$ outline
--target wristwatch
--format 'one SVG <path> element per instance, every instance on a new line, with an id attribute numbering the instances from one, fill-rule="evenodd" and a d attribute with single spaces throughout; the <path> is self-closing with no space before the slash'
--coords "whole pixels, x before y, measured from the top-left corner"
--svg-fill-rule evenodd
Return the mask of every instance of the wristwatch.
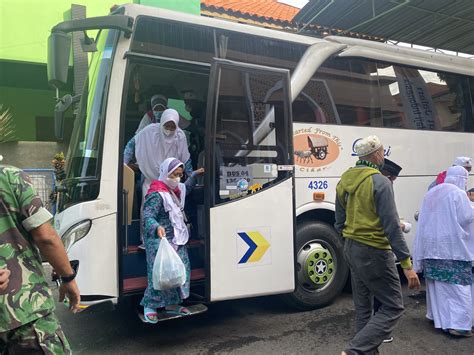
<path id="1" fill-rule="evenodd" d="M 61 283 L 66 283 L 70 282 L 74 280 L 76 276 L 76 272 L 73 268 L 73 274 L 68 276 L 60 276 L 60 279 Z"/>

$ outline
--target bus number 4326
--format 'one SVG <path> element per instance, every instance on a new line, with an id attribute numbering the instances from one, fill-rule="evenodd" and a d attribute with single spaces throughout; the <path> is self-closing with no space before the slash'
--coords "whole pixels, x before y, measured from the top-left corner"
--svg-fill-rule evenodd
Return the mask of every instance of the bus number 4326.
<path id="1" fill-rule="evenodd" d="M 308 187 L 309 189 L 314 190 L 324 190 L 328 188 L 328 181 L 324 180 L 322 181 L 310 181 Z"/>

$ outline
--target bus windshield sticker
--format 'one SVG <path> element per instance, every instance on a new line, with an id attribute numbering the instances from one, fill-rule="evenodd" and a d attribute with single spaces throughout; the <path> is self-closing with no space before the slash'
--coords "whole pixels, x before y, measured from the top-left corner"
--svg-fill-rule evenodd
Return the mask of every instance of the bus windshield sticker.
<path id="1" fill-rule="evenodd" d="M 238 190 L 244 192 L 242 191 L 247 191 L 249 186 L 249 182 L 245 179 L 240 179 L 237 183 L 237 188 Z"/>
<path id="2" fill-rule="evenodd" d="M 294 167 L 293 165 L 278 165 L 278 171 L 291 171 L 295 168 Z"/>
<path id="3" fill-rule="evenodd" d="M 247 190 L 248 186 L 253 184 L 253 174 L 251 168 L 247 166 L 240 166 L 236 166 L 228 167 L 222 166 L 221 170 L 220 189 L 223 190 L 238 189 L 242 191 Z M 230 186 L 232 188 L 226 188 Z M 245 182 L 241 180 L 245 180 L 246 184 Z"/>
<path id="4" fill-rule="evenodd" d="M 102 57 L 104 59 L 106 59 L 111 58 L 113 50 L 113 48 L 111 47 L 106 47 L 103 52 Z"/>
<path id="5" fill-rule="evenodd" d="M 84 157 L 89 158 L 96 158 L 97 156 L 97 151 L 92 149 L 85 149 L 84 153 Z"/>
<path id="6" fill-rule="evenodd" d="M 251 194 L 255 193 L 263 188 L 263 185 L 259 183 L 255 183 L 255 184 L 250 186 L 248 189 L 250 193 Z"/>

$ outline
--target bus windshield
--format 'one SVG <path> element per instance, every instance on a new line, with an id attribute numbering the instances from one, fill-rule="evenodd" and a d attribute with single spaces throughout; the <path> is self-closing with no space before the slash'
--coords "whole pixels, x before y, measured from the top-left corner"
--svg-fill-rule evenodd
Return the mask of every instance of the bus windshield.
<path id="1" fill-rule="evenodd" d="M 80 103 L 80 108 L 75 123 L 67 156 L 66 177 L 63 184 L 65 191 L 60 195 L 58 206 L 59 212 L 70 205 L 79 202 L 93 200 L 98 196 L 100 184 L 100 175 L 103 134 L 109 78 L 111 73 L 113 48 L 116 42 L 118 31 L 114 30 L 102 30 L 97 37 L 97 51 L 92 56 Z"/>

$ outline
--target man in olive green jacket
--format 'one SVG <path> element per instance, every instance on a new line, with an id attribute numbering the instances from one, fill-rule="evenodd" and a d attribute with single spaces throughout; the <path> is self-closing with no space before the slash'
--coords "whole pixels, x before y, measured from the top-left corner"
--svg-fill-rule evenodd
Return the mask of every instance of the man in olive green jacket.
<path id="1" fill-rule="evenodd" d="M 356 334 L 342 354 L 378 354 L 378 347 L 391 333 L 404 310 L 400 282 L 394 258 L 394 253 L 399 261 L 408 280 L 410 288 L 418 288 L 420 284 L 417 275 L 412 268 L 409 251 L 401 230 L 391 182 L 379 172 L 384 160 L 384 150 L 379 138 L 373 135 L 356 142 L 355 150 L 359 157 L 355 167 L 348 169 L 342 176 L 336 190 L 336 228 L 345 239 L 344 255 L 351 271 L 352 290 L 356 313 Z M 372 306 L 374 296 L 382 303 L 377 314 L 372 315 Z"/>

